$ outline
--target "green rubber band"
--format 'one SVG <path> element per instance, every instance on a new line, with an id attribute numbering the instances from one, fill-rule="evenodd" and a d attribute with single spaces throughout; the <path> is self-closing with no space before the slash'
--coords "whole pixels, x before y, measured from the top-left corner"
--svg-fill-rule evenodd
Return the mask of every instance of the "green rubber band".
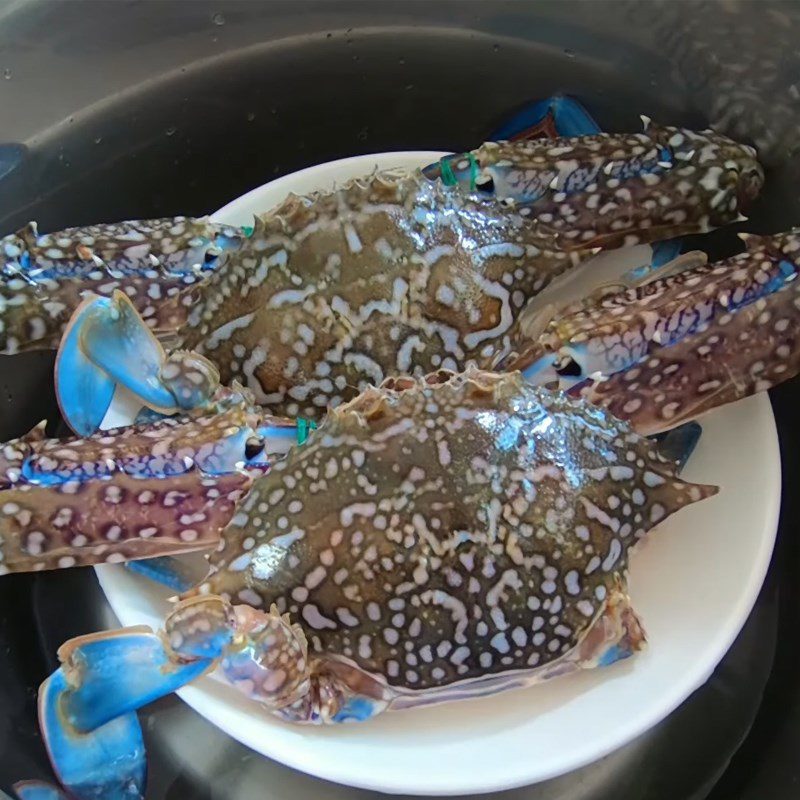
<path id="1" fill-rule="evenodd" d="M 297 444 L 303 444 L 308 438 L 311 431 L 317 429 L 317 423 L 312 420 L 308 420 L 304 418 L 297 418 Z"/>
<path id="2" fill-rule="evenodd" d="M 242 229 L 243 232 L 246 237 L 250 237 L 253 233 L 254 231 L 254 226 L 243 226 Z"/>
<path id="3" fill-rule="evenodd" d="M 453 186 L 457 184 L 457 180 L 450 164 L 450 157 L 441 158 L 440 160 L 441 179 L 445 186 Z"/>
<path id="4" fill-rule="evenodd" d="M 458 180 L 453 171 L 451 163 L 453 156 L 450 156 L 440 159 L 440 169 L 442 182 L 447 186 L 453 186 L 457 184 Z M 477 179 L 479 172 L 479 166 L 475 157 L 472 153 L 465 154 L 470 166 L 470 191 L 475 191 L 477 184 Z"/>

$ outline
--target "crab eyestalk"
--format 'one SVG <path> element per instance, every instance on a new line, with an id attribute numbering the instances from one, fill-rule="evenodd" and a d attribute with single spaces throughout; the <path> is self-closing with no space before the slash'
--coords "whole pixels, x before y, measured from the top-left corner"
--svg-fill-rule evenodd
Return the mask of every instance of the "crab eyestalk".
<path id="1" fill-rule="evenodd" d="M 86 290 L 108 296 L 118 288 L 132 298 L 154 330 L 169 331 L 179 326 L 188 314 L 188 300 L 181 294 L 185 288 L 200 281 L 218 266 L 223 253 L 238 249 L 248 234 L 244 230 L 201 219 L 177 217 L 166 219 L 142 220 L 67 229 L 49 234 L 39 234 L 35 222 L 0 241 L 0 353 L 12 354 L 25 349 L 56 348 L 67 323 Z"/>
<path id="2" fill-rule="evenodd" d="M 562 317 L 556 317 L 527 349 L 510 357 L 503 367 L 522 370 L 529 379 L 544 384 L 556 384 L 630 421 L 639 432 L 648 434 L 670 429 L 713 408 L 768 389 L 800 372 L 800 280 L 800 229 L 770 237 L 746 237 L 748 251 L 723 261 L 690 269 L 600 299 Z"/>

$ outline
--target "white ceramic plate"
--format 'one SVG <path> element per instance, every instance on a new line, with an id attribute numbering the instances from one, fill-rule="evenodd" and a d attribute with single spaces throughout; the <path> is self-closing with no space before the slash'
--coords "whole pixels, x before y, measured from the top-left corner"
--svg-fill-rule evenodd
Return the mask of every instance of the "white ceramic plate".
<path id="1" fill-rule="evenodd" d="M 780 464 L 776 432 L 768 398 L 763 394 L 719 410 L 705 417 L 703 438 L 685 473 L 688 479 L 721 485 L 721 493 L 668 519 L 632 557 L 630 583 L 633 604 L 645 623 L 650 645 L 645 652 L 612 667 L 578 674 L 529 689 L 451 705 L 387 714 L 366 723 L 324 728 L 292 726 L 278 721 L 215 677 L 206 677 L 178 694 L 203 717 L 252 749 L 299 770 L 343 784 L 393 793 L 445 795 L 494 791 L 537 782 L 580 767 L 620 747 L 660 721 L 708 678 L 747 618 L 763 580 L 773 548 L 780 501 Z M 253 213 L 268 210 L 292 191 L 302 193 L 369 172 L 376 167 L 413 166 L 429 163 L 442 155 L 434 151 L 355 157 L 307 169 L 258 188 L 220 210 L 214 217 L 231 223 L 250 224 Z M 97 567 L 100 583 L 122 625 L 148 624 L 157 629 L 164 618 L 169 592 L 113 564 Z"/>

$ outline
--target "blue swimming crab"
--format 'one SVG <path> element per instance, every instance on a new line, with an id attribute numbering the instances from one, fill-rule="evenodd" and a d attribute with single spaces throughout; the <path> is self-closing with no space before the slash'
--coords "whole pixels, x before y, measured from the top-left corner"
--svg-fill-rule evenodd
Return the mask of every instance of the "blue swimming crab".
<path id="1" fill-rule="evenodd" d="M 576 268 L 601 248 L 656 241 L 736 221 L 763 181 L 753 150 L 717 135 L 651 126 L 642 134 L 491 144 L 414 173 L 380 173 L 325 195 L 290 199 L 247 232 L 225 231 L 230 249 L 197 281 L 177 293 L 186 318 L 164 328 L 123 277 L 74 303 L 70 317 L 53 322 L 61 336 L 56 372 L 59 403 L 78 436 L 68 442 L 45 441 L 40 428 L 6 445 L 0 454 L 0 571 L 42 569 L 211 549 L 209 574 L 187 582 L 169 566 L 181 596 L 160 634 L 139 628 L 72 639 L 59 652 L 63 666 L 41 687 L 41 722 L 56 773 L 76 797 L 140 796 L 144 780 L 143 747 L 134 709 L 217 667 L 240 689 L 290 722 L 362 720 L 386 710 L 480 695 L 614 662 L 641 649 L 645 636 L 624 592 L 629 549 L 665 517 L 717 490 L 685 482 L 647 435 L 666 430 L 708 409 L 790 378 L 798 369 L 798 234 L 748 240 L 748 252 L 711 266 L 695 253 L 661 268 L 638 269 L 567 302 L 559 292 Z M 26 304 L 5 305 L 5 323 L 20 348 L 36 344 Z M 114 431 L 97 431 L 120 393 L 139 416 L 135 425 Z M 71 274 L 45 289 L 76 298 Z M 314 416 L 320 428 L 285 456 L 287 436 L 305 439 Z"/>

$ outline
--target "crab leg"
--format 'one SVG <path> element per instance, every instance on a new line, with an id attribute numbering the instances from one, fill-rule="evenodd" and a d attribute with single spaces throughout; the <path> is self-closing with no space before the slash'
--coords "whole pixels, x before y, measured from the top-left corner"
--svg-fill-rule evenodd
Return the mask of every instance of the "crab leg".
<path id="1" fill-rule="evenodd" d="M 208 220 L 178 217 L 169 219 L 144 220 L 66 229 L 52 234 L 39 234 L 34 223 L 0 240 L 0 352 L 12 354 L 21 350 L 56 347 L 66 324 L 87 289 L 107 296 L 117 288 L 131 296 L 154 330 L 173 330 L 185 319 L 187 308 L 181 297 L 181 289 L 200 280 L 216 267 L 223 252 L 238 249 L 247 235 L 243 230 L 213 223 Z"/>
<path id="2" fill-rule="evenodd" d="M 237 501 L 249 486 L 254 472 L 262 471 L 268 462 L 263 457 L 264 442 L 257 436 L 257 419 L 242 400 L 232 396 L 227 407 L 214 416 L 164 420 L 153 424 L 108 431 L 86 439 L 44 440 L 40 425 L 27 436 L 4 445 L 0 451 L 0 573 L 55 568 L 185 552 L 214 546 L 222 529 L 234 513 Z M 247 449 L 255 442 L 256 454 Z"/>
<path id="3" fill-rule="evenodd" d="M 504 367 L 522 369 L 527 378 L 543 383 L 554 383 L 630 421 L 640 433 L 655 433 L 672 427 L 713 408 L 772 387 L 800 372 L 800 301 L 798 275 L 800 268 L 800 229 L 776 236 L 747 238 L 748 252 L 718 263 L 698 266 L 609 296 L 552 321 L 525 353 L 511 357 Z"/>

